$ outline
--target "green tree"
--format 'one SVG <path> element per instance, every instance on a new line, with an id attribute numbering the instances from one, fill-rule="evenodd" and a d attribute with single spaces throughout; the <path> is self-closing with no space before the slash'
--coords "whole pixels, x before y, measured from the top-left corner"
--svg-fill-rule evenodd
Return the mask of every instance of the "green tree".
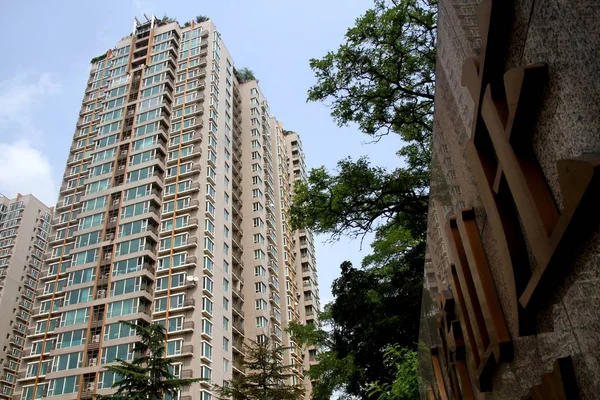
<path id="1" fill-rule="evenodd" d="M 355 161 L 348 159 L 339 161 L 337 174 L 330 174 L 322 167 L 311 170 L 306 183 L 297 185 L 295 189 L 294 200 L 291 209 L 291 221 L 294 228 L 310 227 L 317 233 L 330 234 L 333 240 L 339 239 L 342 235 L 357 236 L 380 229 L 384 231 L 391 227 L 402 227 L 413 236 L 415 241 L 424 239 L 429 196 L 428 191 L 428 173 L 415 173 L 407 169 L 399 168 L 391 174 L 381 167 L 373 167 L 365 157 Z"/>
<path id="2" fill-rule="evenodd" d="M 376 138 L 391 132 L 398 134 L 406 144 L 398 153 L 405 158 L 410 168 L 428 169 L 431 158 L 429 142 L 431 138 L 435 77 L 435 49 L 437 10 L 435 0 L 375 0 L 374 7 L 356 20 L 355 26 L 347 31 L 344 42 L 337 51 L 330 52 L 320 59 L 311 59 L 310 63 L 318 82 L 308 90 L 309 101 L 331 101 L 332 116 L 341 125 L 351 122 L 357 123 L 361 131 Z"/>
<path id="3" fill-rule="evenodd" d="M 290 334 L 294 341 L 305 351 L 310 347 L 317 347 L 316 362 L 306 373 L 309 378 L 315 383 L 312 389 L 312 400 L 326 400 L 330 399 L 333 393 L 337 392 L 341 395 L 340 399 L 347 399 L 347 385 L 356 371 L 352 355 L 341 358 L 334 349 L 334 344 L 331 332 L 332 321 L 329 309 L 329 305 L 327 305 L 324 311 L 319 314 L 319 325 L 311 323 L 307 324 L 301 324 L 291 321 L 286 329 Z M 323 324 L 328 328 L 322 328 Z"/>
<path id="4" fill-rule="evenodd" d="M 393 346 L 412 351 L 416 350 L 420 312 L 420 299 L 422 287 L 421 269 L 410 264 L 407 259 L 419 264 L 422 260 L 399 256 L 400 250 L 389 242 L 376 239 L 372 246 L 375 252 L 364 259 L 365 268 L 355 268 L 348 262 L 342 263 L 340 277 L 333 282 L 332 289 L 334 299 L 319 316 L 324 328 L 312 324 L 308 325 L 290 324 L 288 330 L 296 342 L 303 347 L 314 346 L 318 348 L 317 364 L 309 369 L 308 374 L 316 383 L 313 392 L 313 400 L 328 400 L 334 391 L 338 391 L 362 398 L 374 398 L 369 389 L 377 382 L 379 388 L 394 382 L 397 374 L 387 361 L 386 350 Z"/>
<path id="5" fill-rule="evenodd" d="M 321 365 L 308 372 L 317 381 L 315 393 L 322 387 L 325 394 L 315 400 L 325 399 L 336 389 L 363 399 L 398 399 L 411 398 L 413 391 L 406 397 L 398 387 L 398 365 L 410 365 L 417 341 L 428 213 L 436 55 L 435 50 L 437 9 L 435 0 L 375 0 L 373 8 L 357 19 L 354 26 L 347 31 L 344 43 L 320 59 L 309 60 L 318 81 L 308 91 L 308 101 L 327 101 L 334 119 L 340 125 L 356 123 L 361 131 L 377 141 L 384 135 L 397 134 L 401 140 L 399 167 L 391 170 L 373 165 L 367 158 L 339 160 L 336 171 L 331 172 L 322 167 L 311 170 L 307 182 L 296 187 L 291 212 L 292 225 L 296 228 L 309 227 L 335 241 L 343 236 L 358 237 L 375 232 L 371 255 L 364 258 L 361 269 L 343 262 L 340 277 L 333 284 L 334 301 L 327 307 L 328 335 L 317 334 L 322 351 L 317 358 Z M 416 382 L 416 369 L 401 368 L 411 382 Z M 402 355 L 391 364 L 391 349 Z"/>
<path id="6" fill-rule="evenodd" d="M 347 262 L 342 264 L 341 276 L 333 282 L 332 292 L 335 299 L 330 306 L 332 325 L 332 350 L 342 359 L 351 356 L 355 367 L 346 388 L 349 393 L 367 398 L 367 391 L 371 383 L 376 381 L 391 382 L 394 378 L 393 372 L 384 362 L 384 351 L 391 345 L 399 345 L 405 348 L 415 349 L 417 344 L 420 313 L 421 279 L 421 268 L 408 268 L 398 263 L 390 263 L 380 268 L 356 268 Z"/>
<path id="7" fill-rule="evenodd" d="M 369 394 L 379 400 L 418 400 L 420 397 L 419 391 L 418 362 L 417 352 L 398 346 L 389 346 L 385 352 L 385 365 L 394 372 L 394 380 L 390 383 L 385 383 L 377 382 L 373 383 L 369 389 Z"/>
<path id="8" fill-rule="evenodd" d="M 257 80 L 252 70 L 246 67 L 240 69 L 239 70 L 234 68 L 234 74 L 236 78 L 240 84 L 243 83 L 253 80 Z"/>
<path id="9" fill-rule="evenodd" d="M 323 168 L 312 169 L 306 184 L 297 186 L 292 209 L 292 222 L 295 227 L 313 227 L 317 233 L 328 233 L 335 240 L 343 234 L 355 236 L 396 225 L 404 228 L 417 240 L 424 240 L 429 191 L 435 74 L 435 48 L 437 11 L 434 0 L 399 0 L 395 1 L 375 0 L 374 7 L 356 20 L 355 26 L 347 31 L 344 44 L 320 59 L 311 59 L 310 63 L 318 82 L 308 90 L 309 101 L 329 101 L 333 118 L 340 124 L 357 123 L 361 131 L 377 140 L 383 135 L 394 133 L 399 134 L 403 144 L 398 153 L 405 166 L 390 171 L 372 165 L 365 157 L 355 160 L 347 159 L 339 161 L 337 173 L 331 174 Z"/>
<path id="10" fill-rule="evenodd" d="M 115 394 L 103 396 L 97 395 L 96 399 L 109 400 L 163 400 L 167 395 L 174 399 L 179 391 L 203 379 L 197 378 L 180 379 L 173 375 L 172 370 L 173 359 L 165 358 L 166 339 L 164 326 L 158 324 L 138 325 L 124 321 L 122 323 L 136 330 L 136 334 L 141 338 L 134 346 L 134 359 L 130 362 L 121 360 L 115 365 L 107 366 L 104 371 L 113 373 L 118 377 L 113 386 L 117 390 Z"/>
<path id="11" fill-rule="evenodd" d="M 305 391 L 302 384 L 292 384 L 291 379 L 294 374 L 291 365 L 284 365 L 282 361 L 284 351 L 288 349 L 267 338 L 259 342 L 252 342 L 244 348 L 246 353 L 241 365 L 246 374 L 238 374 L 225 385 L 214 387 L 220 399 L 247 400 L 299 400 Z"/>

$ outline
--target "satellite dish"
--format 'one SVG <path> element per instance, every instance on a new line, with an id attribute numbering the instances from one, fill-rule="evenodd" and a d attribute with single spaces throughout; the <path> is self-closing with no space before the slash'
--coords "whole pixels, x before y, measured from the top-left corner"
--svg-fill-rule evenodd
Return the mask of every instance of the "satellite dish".
<path id="1" fill-rule="evenodd" d="M 194 281 L 194 277 L 189 275 L 186 277 L 186 279 L 189 283 L 190 282 Z"/>

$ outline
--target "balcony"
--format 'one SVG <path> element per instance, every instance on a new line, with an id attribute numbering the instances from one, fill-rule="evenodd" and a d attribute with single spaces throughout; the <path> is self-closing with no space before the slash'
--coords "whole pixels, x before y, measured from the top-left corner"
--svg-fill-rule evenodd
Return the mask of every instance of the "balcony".
<path id="1" fill-rule="evenodd" d="M 236 280 L 242 283 L 244 283 L 244 278 L 243 280 L 242 272 L 241 268 L 235 267 L 232 270 L 232 274 L 235 283 L 235 279 Z"/>
<path id="2" fill-rule="evenodd" d="M 232 252 L 232 260 L 235 266 L 236 265 L 240 265 L 242 268 L 243 266 L 243 261 L 241 260 L 242 254 L 241 252 L 233 251 Z"/>
<path id="3" fill-rule="evenodd" d="M 244 336 L 245 332 L 243 324 L 243 321 L 235 320 L 234 320 L 232 324 L 233 330 L 237 333 Z"/>
<path id="4" fill-rule="evenodd" d="M 239 316 L 239 317 L 244 318 L 244 311 L 242 310 L 242 306 L 241 302 L 239 303 L 234 300 L 232 307 L 233 312 Z"/>
<path id="5" fill-rule="evenodd" d="M 242 338 L 238 336 L 234 336 L 233 340 L 232 341 L 232 347 L 233 351 L 243 356 L 245 356 L 244 346 L 243 344 L 243 340 Z"/>
<path id="6" fill-rule="evenodd" d="M 193 332 L 195 329 L 194 321 L 185 321 L 183 325 L 183 330 L 181 331 L 189 331 Z"/>
<path id="7" fill-rule="evenodd" d="M 193 345 L 184 345 L 182 348 L 180 356 L 183 357 L 193 357 L 194 353 L 193 355 L 194 350 Z"/>
<path id="8" fill-rule="evenodd" d="M 232 286 L 232 293 L 238 297 L 243 301 L 244 300 L 244 296 L 240 289 L 239 289 L 234 286 Z"/>

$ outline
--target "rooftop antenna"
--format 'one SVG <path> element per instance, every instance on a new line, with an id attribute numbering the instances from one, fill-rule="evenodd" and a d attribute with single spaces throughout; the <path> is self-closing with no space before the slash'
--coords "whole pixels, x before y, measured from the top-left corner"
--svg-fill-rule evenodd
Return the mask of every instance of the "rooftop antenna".
<path id="1" fill-rule="evenodd" d="M 134 17 L 134 22 L 133 27 L 132 34 L 135 35 L 136 31 L 137 28 L 140 24 L 137 18 L 138 17 Z"/>
<path id="2" fill-rule="evenodd" d="M 150 22 L 150 20 L 146 14 L 144 12 L 143 15 L 146 19 L 147 22 Z"/>

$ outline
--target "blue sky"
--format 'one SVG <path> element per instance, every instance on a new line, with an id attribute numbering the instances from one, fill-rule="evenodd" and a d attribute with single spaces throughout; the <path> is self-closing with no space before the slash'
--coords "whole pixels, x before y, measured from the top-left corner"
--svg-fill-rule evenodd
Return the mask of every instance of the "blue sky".
<path id="1" fill-rule="evenodd" d="M 17 192 L 32 193 L 51 206 L 55 203 L 89 71 L 89 60 L 111 48 L 132 30 L 133 17 L 153 14 L 162 17 L 165 13 L 181 22 L 200 14 L 210 16 L 220 31 L 237 67 L 250 67 L 260 81 L 260 86 L 269 100 L 271 111 L 288 129 L 296 131 L 301 135 L 309 168 L 323 165 L 332 169 L 338 160 L 347 156 L 356 157 L 367 154 L 379 165 L 393 168 L 399 163 L 394 151 L 401 145 L 396 138 L 388 138 L 374 145 L 354 127 L 338 127 L 333 121 L 325 104 L 306 102 L 306 91 L 315 81 L 307 61 L 312 57 L 320 57 L 340 44 L 347 28 L 351 26 L 356 18 L 372 5 L 372 0 L 306 0 L 301 2 L 282 0 L 258 0 L 250 2 L 240 0 L 196 1 L 108 0 L 97 2 L 67 0 L 60 2 L 38 1 L 34 2 L 18 1 L 4 2 L 0 16 L 1 51 L 5 61 L 0 64 L 0 193 L 13 197 Z M 363 253 L 359 251 L 360 242 L 344 239 L 332 245 L 323 243 L 323 238 L 317 238 L 317 256 L 322 304 L 331 300 L 330 283 L 339 273 L 339 264 L 346 259 L 358 265 L 369 248 L 369 238 L 364 242 Z"/>

